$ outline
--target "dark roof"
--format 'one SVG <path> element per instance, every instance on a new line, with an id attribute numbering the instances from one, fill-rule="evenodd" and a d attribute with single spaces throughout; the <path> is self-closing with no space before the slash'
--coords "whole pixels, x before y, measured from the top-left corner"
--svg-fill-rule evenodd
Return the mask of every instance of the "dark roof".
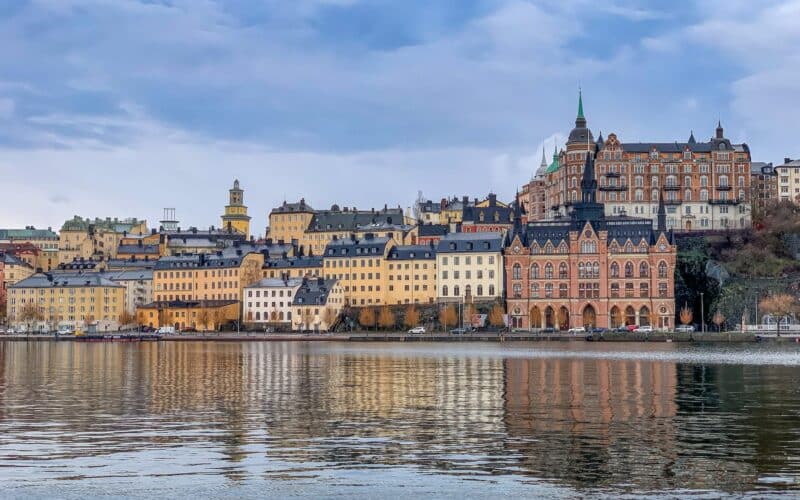
<path id="1" fill-rule="evenodd" d="M 119 245 L 116 253 L 131 254 L 152 254 L 156 255 L 160 254 L 160 249 L 159 245 L 155 244 L 150 244 L 146 245 Z"/>
<path id="2" fill-rule="evenodd" d="M 327 303 L 328 296 L 333 288 L 337 283 L 337 279 L 326 279 L 319 278 L 315 279 L 305 280 L 295 294 L 292 304 L 296 306 L 311 305 L 323 305 Z"/>
<path id="3" fill-rule="evenodd" d="M 364 238 L 360 239 L 351 238 L 339 239 L 335 239 L 328 243 L 325 250 L 325 257 L 345 257 L 378 256 L 382 257 L 386 247 L 390 240 L 388 237 L 377 237 L 367 234 Z"/>
<path id="4" fill-rule="evenodd" d="M 359 226 L 364 226 L 377 223 L 398 224 L 402 224 L 404 220 L 403 211 L 399 208 L 383 208 L 385 209 L 374 211 L 344 211 L 340 210 L 328 211 L 318 211 L 312 218 L 308 228 L 309 232 L 342 231 L 353 231 L 357 230 Z"/>
<path id="5" fill-rule="evenodd" d="M 760 162 L 751 162 L 751 175 L 777 175 L 775 171 L 772 163 Z"/>
<path id="6" fill-rule="evenodd" d="M 147 281 L 153 279 L 153 269 L 142 269 L 140 270 L 129 270 L 107 271 L 102 275 L 115 282 L 122 281 Z"/>
<path id="7" fill-rule="evenodd" d="M 158 260 L 155 266 L 156 270 L 172 269 L 199 268 L 232 268 L 239 267 L 244 257 L 253 252 L 244 252 L 240 255 L 220 252 L 209 254 L 198 254 L 175 256 L 166 256 Z"/>
<path id="8" fill-rule="evenodd" d="M 33 227 L 27 227 L 23 229 L 0 229 L 0 240 L 10 240 L 21 239 L 25 240 L 34 239 L 43 239 L 58 240 L 58 235 L 50 229 L 37 229 Z"/>
<path id="9" fill-rule="evenodd" d="M 445 224 L 423 224 L 418 226 L 418 236 L 443 236 L 449 232 L 449 227 Z"/>
<path id="10" fill-rule="evenodd" d="M 280 269 L 284 269 L 296 267 L 296 268 L 317 267 L 323 267 L 323 258 L 320 256 L 306 256 L 302 257 L 271 258 L 265 261 L 263 268 Z"/>
<path id="11" fill-rule="evenodd" d="M 407 246 L 396 246 L 391 249 L 387 257 L 388 260 L 435 259 L 436 253 L 435 248 L 430 245 L 409 245 Z"/>
<path id="12" fill-rule="evenodd" d="M 714 139 L 708 142 L 671 142 L 659 143 L 655 142 L 637 143 L 621 143 L 620 146 L 623 151 L 635 153 L 648 153 L 654 149 L 660 152 L 673 153 L 682 153 L 687 149 L 693 152 L 708 153 L 712 151 L 720 150 L 720 144 L 725 144 L 725 150 L 732 151 L 749 151 L 749 147 L 745 144 L 733 144 L 727 139 Z"/>
<path id="13" fill-rule="evenodd" d="M 469 206 L 464 208 L 462 214 L 463 222 L 469 222 L 475 224 L 511 224 L 513 220 L 513 205 L 503 206 L 497 203 L 496 195 L 490 194 L 487 199 L 489 203 L 487 207 Z M 480 220 L 480 214 L 483 214 L 483 221 Z"/>
<path id="14" fill-rule="evenodd" d="M 437 253 L 479 252 L 501 252 L 503 242 L 501 233 L 481 232 L 476 233 L 453 233 L 445 235 L 439 242 L 437 246 Z"/>
<path id="15" fill-rule="evenodd" d="M 31 268 L 33 267 L 24 261 L 16 256 L 10 253 L 6 252 L 0 252 L 0 260 L 6 265 L 19 265 Z"/>
<path id="16" fill-rule="evenodd" d="M 134 258 L 118 259 L 110 259 L 106 261 L 109 269 L 122 269 L 126 268 L 149 269 L 153 269 L 157 263 L 157 259 L 148 259 L 147 255 L 145 259 Z"/>
<path id="17" fill-rule="evenodd" d="M 37 273 L 8 287 L 11 288 L 44 288 L 67 287 L 123 287 L 98 273 L 75 273 L 73 274 L 61 273 L 54 274 L 50 273 Z"/>
<path id="18" fill-rule="evenodd" d="M 297 213 L 304 212 L 306 213 L 314 211 L 312 207 L 306 203 L 303 197 L 299 202 L 293 203 L 287 203 L 285 200 L 279 207 L 273 208 L 272 213 Z"/>

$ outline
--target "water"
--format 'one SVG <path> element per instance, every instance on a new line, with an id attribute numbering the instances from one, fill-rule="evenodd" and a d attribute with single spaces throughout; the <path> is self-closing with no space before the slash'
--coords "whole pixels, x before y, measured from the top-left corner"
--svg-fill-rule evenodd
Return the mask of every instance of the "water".
<path id="1" fill-rule="evenodd" d="M 4 497 L 194 497 L 288 496 L 395 498 L 408 495 L 453 498 L 517 495 L 526 497 L 639 496 L 796 496 L 800 489 L 800 345 L 709 346 L 669 344 L 538 343 L 523 344 L 189 343 L 103 344 L 0 342 L 0 494 Z"/>

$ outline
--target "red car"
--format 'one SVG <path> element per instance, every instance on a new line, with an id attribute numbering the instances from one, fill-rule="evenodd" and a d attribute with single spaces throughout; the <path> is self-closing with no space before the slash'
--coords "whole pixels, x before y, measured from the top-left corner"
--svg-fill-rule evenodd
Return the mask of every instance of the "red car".
<path id="1" fill-rule="evenodd" d="M 629 332 L 631 332 L 635 331 L 638 327 L 638 325 L 627 325 L 626 327 Z"/>

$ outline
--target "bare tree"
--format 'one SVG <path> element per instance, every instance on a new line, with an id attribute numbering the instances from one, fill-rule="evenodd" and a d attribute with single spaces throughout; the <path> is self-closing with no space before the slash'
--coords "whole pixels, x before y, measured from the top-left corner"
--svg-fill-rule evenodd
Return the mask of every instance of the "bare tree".
<path id="1" fill-rule="evenodd" d="M 227 319 L 224 309 L 222 307 L 218 307 L 213 310 L 212 314 L 213 322 L 215 326 L 215 330 L 220 330 L 222 325 Z"/>
<path id="2" fill-rule="evenodd" d="M 358 320 L 360 325 L 369 329 L 369 327 L 375 326 L 376 321 L 376 317 L 374 311 L 371 307 L 366 307 L 361 309 L 359 313 Z"/>
<path id="3" fill-rule="evenodd" d="M 717 326 L 719 332 L 720 330 L 721 332 L 721 328 L 724 323 L 726 319 L 724 315 L 721 311 L 717 310 L 713 316 L 712 320 L 715 325 Z"/>
<path id="4" fill-rule="evenodd" d="M 693 319 L 693 313 L 691 309 L 686 306 L 680 310 L 680 320 L 683 325 L 687 325 L 691 323 Z"/>
<path id="5" fill-rule="evenodd" d="M 457 323 L 457 312 L 455 307 L 453 304 L 449 304 L 440 310 L 439 317 L 439 321 L 443 329 L 447 330 L 448 327 L 453 326 Z"/>
<path id="6" fill-rule="evenodd" d="M 333 308 L 327 306 L 324 310 L 322 319 L 325 325 L 325 329 L 329 331 L 333 324 L 336 320 L 336 314 Z"/>
<path id="7" fill-rule="evenodd" d="M 800 313 L 800 304 L 797 298 L 789 294 L 775 294 L 763 299 L 759 305 L 760 309 L 772 315 L 776 320 L 776 331 L 779 336 L 780 333 L 780 319 Z"/>
<path id="8" fill-rule="evenodd" d="M 418 326 L 420 319 L 420 315 L 415 306 L 410 304 L 406 309 L 405 314 L 404 323 L 407 328 L 413 328 Z"/>
<path id="9" fill-rule="evenodd" d="M 18 314 L 19 320 L 26 324 L 27 330 L 29 333 L 32 328 L 33 324 L 43 319 L 43 315 L 37 306 L 33 303 L 26 303 L 21 309 Z"/>
<path id="10" fill-rule="evenodd" d="M 197 324 L 197 330 L 204 331 L 208 330 L 208 324 L 212 321 L 211 315 L 209 311 L 206 307 L 201 307 L 198 313 L 196 318 Z M 213 330 L 213 324 L 212 327 Z"/>

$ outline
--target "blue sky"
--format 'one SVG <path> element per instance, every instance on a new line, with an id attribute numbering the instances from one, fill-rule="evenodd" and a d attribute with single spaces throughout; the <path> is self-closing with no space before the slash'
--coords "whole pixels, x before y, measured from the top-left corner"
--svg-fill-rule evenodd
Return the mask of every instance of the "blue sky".
<path id="1" fill-rule="evenodd" d="M 614 132 L 624 141 L 684 141 L 693 129 L 698 139 L 710 137 L 719 117 L 730 139 L 750 144 L 755 160 L 774 161 L 800 154 L 792 125 L 800 108 L 800 0 L 680 0 L 672 2 L 621 0 L 429 0 L 425 1 L 351 0 L 22 0 L 0 3 L 0 175 L 7 195 L 0 199 L 0 226 L 58 226 L 70 216 L 143 216 L 154 224 L 164 206 L 176 207 L 183 225 L 216 225 L 233 178 L 240 177 L 257 231 L 262 233 L 270 207 L 303 196 L 317 208 L 337 204 L 367 208 L 384 204 L 410 206 L 419 189 L 434 200 L 447 195 L 483 196 L 491 190 L 508 199 L 538 166 L 543 144 L 550 156 L 555 141 L 560 147 L 574 120 L 578 85 L 583 88 L 587 118 L 595 134 Z"/>

